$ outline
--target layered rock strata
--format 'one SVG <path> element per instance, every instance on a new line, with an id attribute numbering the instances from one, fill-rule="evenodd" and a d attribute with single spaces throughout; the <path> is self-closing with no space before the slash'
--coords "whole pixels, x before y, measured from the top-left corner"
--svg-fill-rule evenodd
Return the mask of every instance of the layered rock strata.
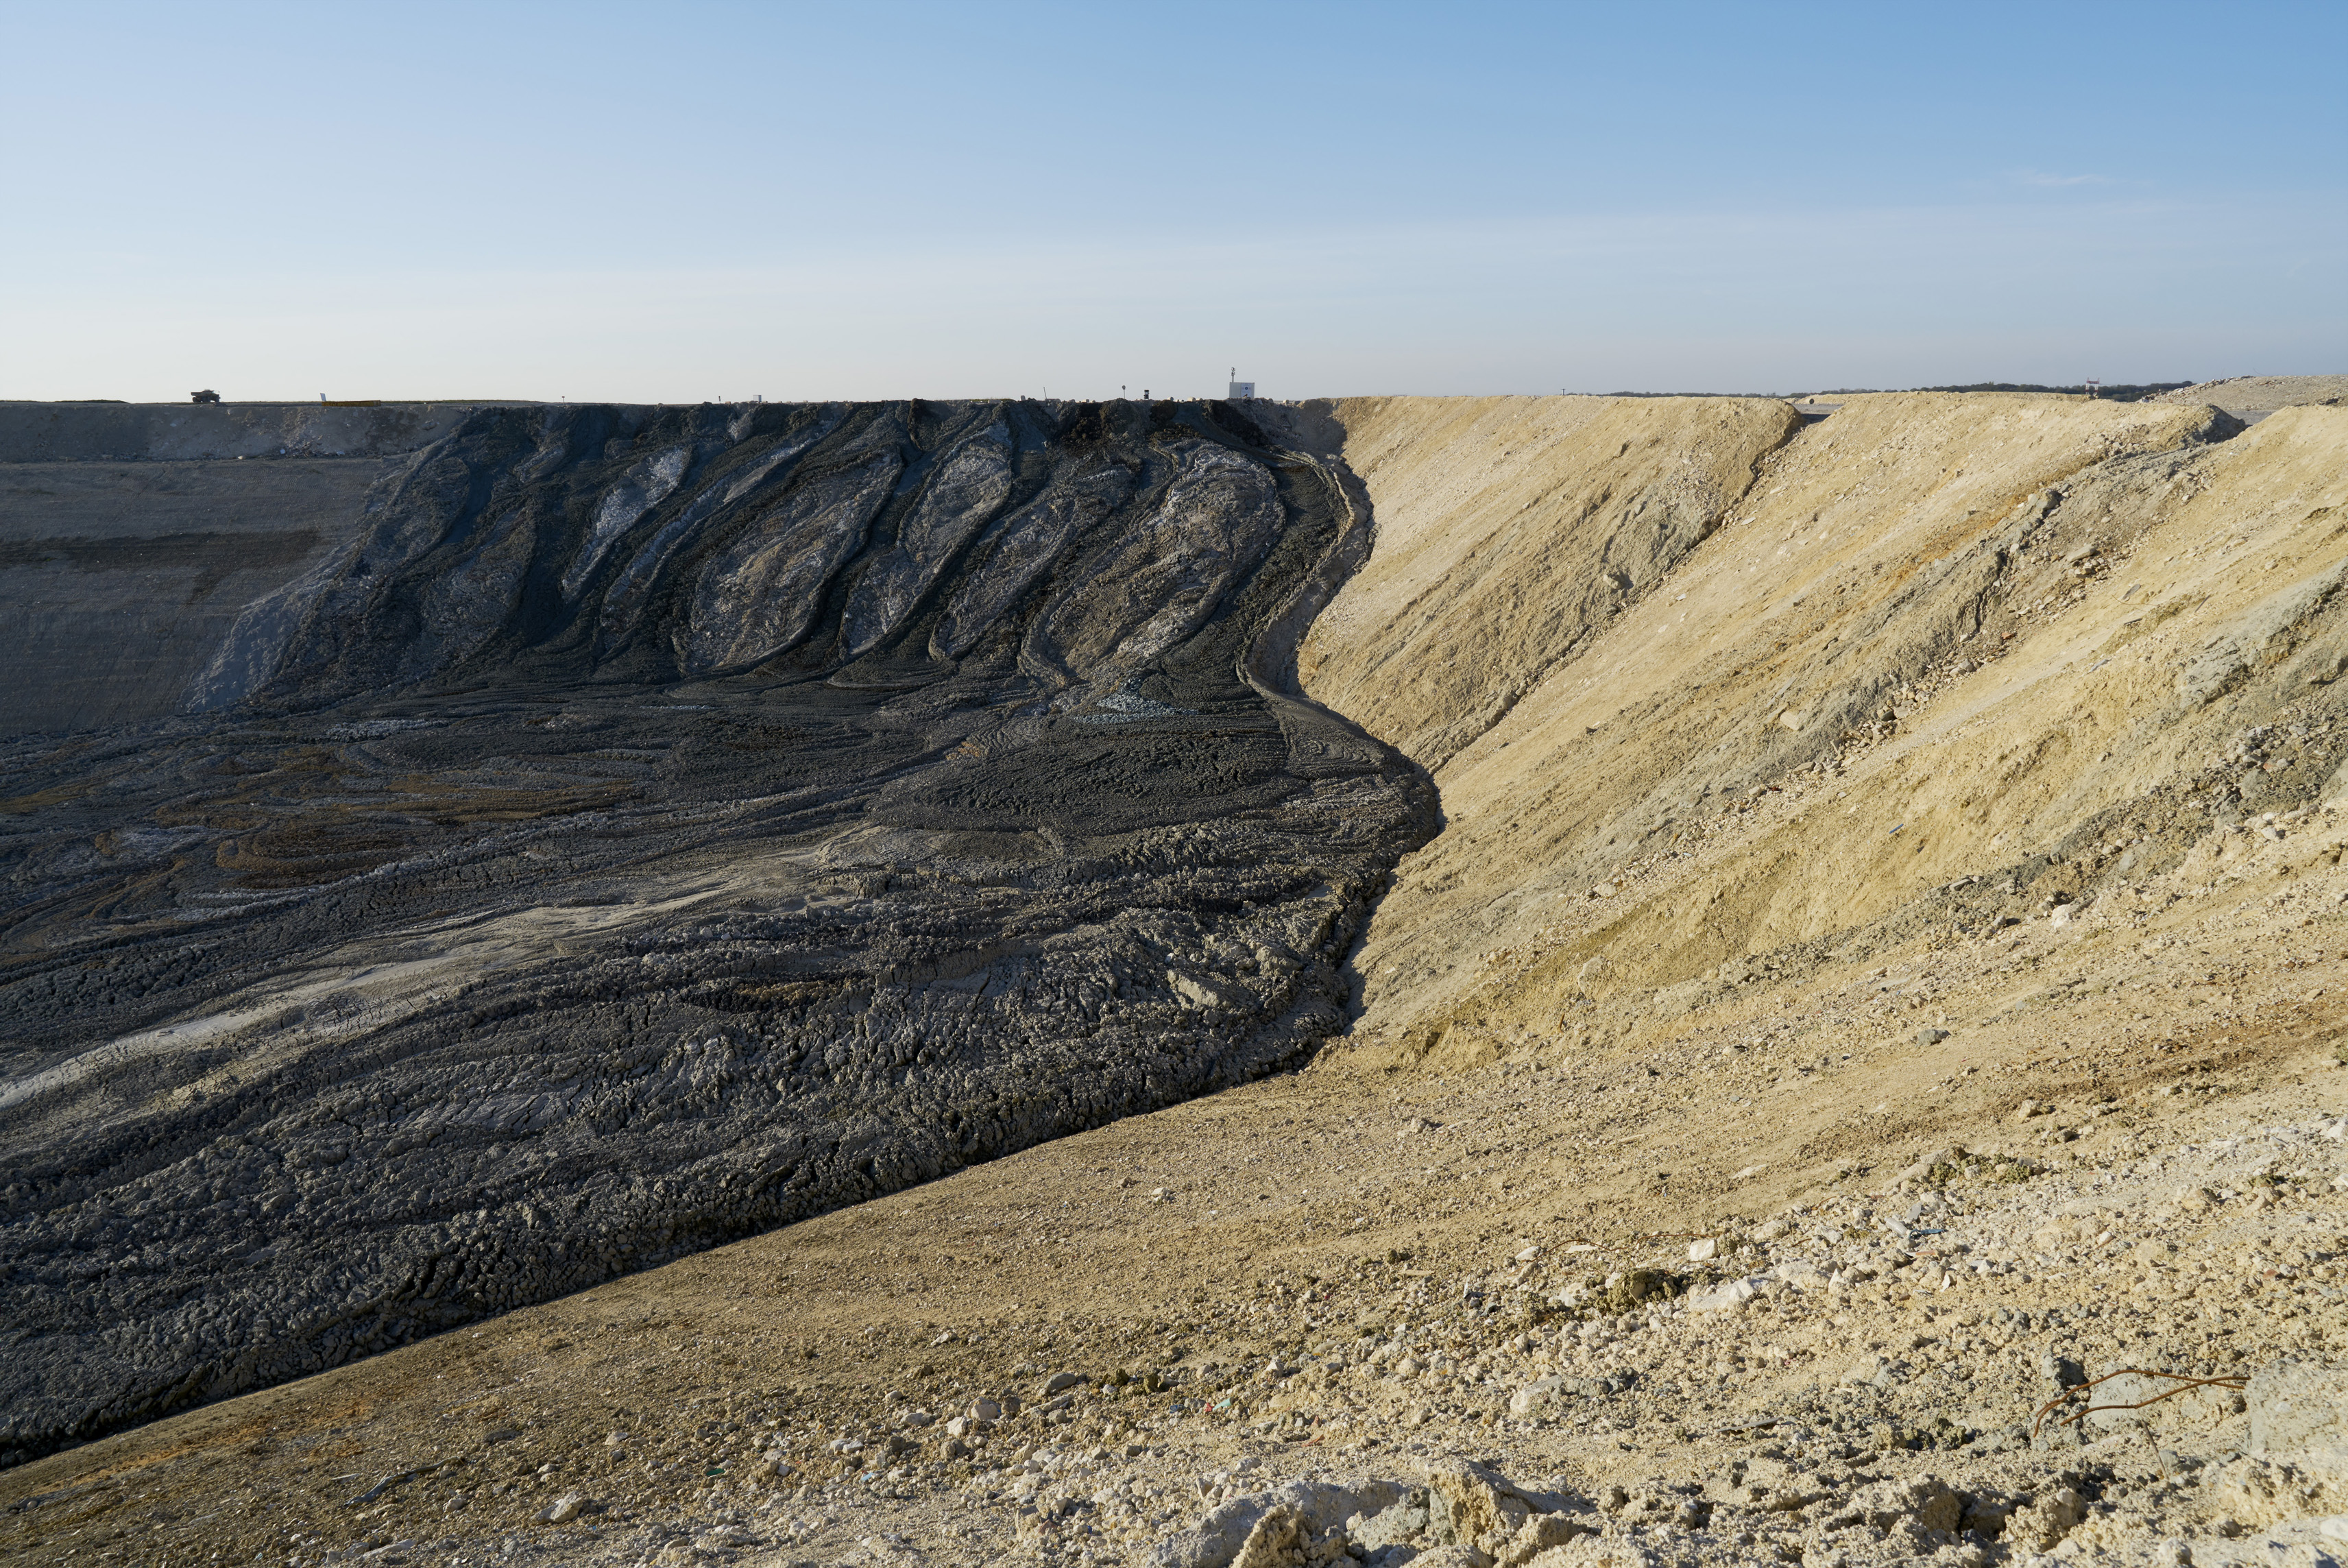
<path id="1" fill-rule="evenodd" d="M 393 466 L 317 569 L 246 607 L 166 724 L 6 745 L 8 916 L 0 967 L 5 1053 L 0 1291 L 12 1343 L 0 1380 L 11 1457 L 319 1367 L 1291 1063 L 1343 1024 L 1345 955 L 1394 859 L 1433 829 L 1432 798 L 1416 767 L 1289 686 L 1292 641 L 1365 551 L 1367 519 L 1334 471 L 1220 406 L 1012 404 L 489 409 Z"/>

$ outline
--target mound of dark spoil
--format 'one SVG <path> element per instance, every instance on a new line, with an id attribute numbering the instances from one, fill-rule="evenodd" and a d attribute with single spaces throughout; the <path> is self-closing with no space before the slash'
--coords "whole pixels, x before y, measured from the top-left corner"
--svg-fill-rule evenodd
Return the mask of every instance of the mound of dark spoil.
<path id="1" fill-rule="evenodd" d="M 7 910 L 1 968 L 1 1408 L 9 1459 L 335 1363 L 1294 1062 L 1343 1021 L 1347 949 L 1391 865 L 1435 826 L 1432 791 L 1398 756 L 1294 693 L 1291 644 L 1366 548 L 1367 516 L 1341 469 L 1276 445 L 1226 406 L 875 405 L 483 409 L 383 478 L 339 556 L 242 614 L 178 718 L 139 729 L 5 745 Z"/>

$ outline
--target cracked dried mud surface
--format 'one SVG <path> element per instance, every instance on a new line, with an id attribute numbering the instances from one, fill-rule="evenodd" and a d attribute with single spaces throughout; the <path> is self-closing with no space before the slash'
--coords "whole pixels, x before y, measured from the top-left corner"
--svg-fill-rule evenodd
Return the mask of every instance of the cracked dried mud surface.
<path id="1" fill-rule="evenodd" d="M 2209 407 L 1943 395 L 1857 399 L 1807 428 L 1746 401 L 1377 400 L 1257 411 L 1260 433 L 1375 510 L 1376 536 L 1301 646 L 1303 686 L 1432 769 L 1443 831 L 1403 861 L 1356 953 L 1362 1011 L 1304 1069 L 1125 1119 L 288 1384 L 39 1458 L 0 1477 L 10 1550 L 289 1563 L 1463 1564 L 1959 1562 L 2322 1563 L 2348 1496 L 2336 1408 L 2348 1244 L 2348 1081 L 2337 975 L 2348 951 L 2348 791 L 2340 774 L 2348 412 L 2286 407 L 2246 431 Z M 2067 1385 L 2128 1367 L 2219 1380 L 2138 1412 L 2040 1410 Z"/>

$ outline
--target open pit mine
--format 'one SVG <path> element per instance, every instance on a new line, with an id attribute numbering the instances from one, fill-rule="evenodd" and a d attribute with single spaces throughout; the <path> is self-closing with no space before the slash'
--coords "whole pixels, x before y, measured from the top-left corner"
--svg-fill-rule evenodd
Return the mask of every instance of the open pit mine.
<path id="1" fill-rule="evenodd" d="M 1732 397 L 589 407 L 0 406 L 4 937 L 0 951 L 0 1541 L 29 1560 L 1155 1564 L 1169 1568 L 1771 1563 L 2348 1562 L 2348 416 L 2336 384 L 2258 377 L 2126 404 L 2026 394 L 1880 394 L 1824 404 Z"/>
<path id="2" fill-rule="evenodd" d="M 8 470 L 16 593 L 69 594 L 32 655 L 65 666 L 104 658 L 131 615 L 213 614 L 227 577 L 275 568 L 288 579 L 238 607 L 201 660 L 137 671 L 151 719 L 7 743 L 6 1192 L 0 1311 L 13 1338 L 0 1382 L 11 1457 L 301 1374 L 1292 1064 L 1342 1025 L 1351 1000 L 1340 969 L 1394 861 L 1434 830 L 1433 793 L 1411 762 L 1296 691 L 1294 642 L 1368 548 L 1369 517 L 1334 466 L 1282 447 L 1227 407 L 911 405 L 479 409 L 399 458 L 19 464 Z M 380 474 L 335 511 L 305 507 L 355 464 Z M 106 534 L 37 534 L 44 514 L 102 511 Z M 271 523 L 243 518 L 248 468 Z"/>

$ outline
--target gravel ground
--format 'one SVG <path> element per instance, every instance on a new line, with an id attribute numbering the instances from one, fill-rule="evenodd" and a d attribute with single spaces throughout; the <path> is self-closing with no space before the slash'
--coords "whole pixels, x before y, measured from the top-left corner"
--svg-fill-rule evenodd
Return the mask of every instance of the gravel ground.
<path id="1" fill-rule="evenodd" d="M 2213 404 L 2240 418 L 2255 418 L 2286 407 L 2331 402 L 2348 395 L 2348 376 L 2321 376 L 2313 377 L 2241 377 L 2226 378 L 2157 395 L 2147 401 Z"/>
<path id="2" fill-rule="evenodd" d="M 1296 1508 L 1303 1543 L 1245 1562 L 1327 1561 L 1337 1523 L 1365 1562 L 1704 1562 L 2024 1561 L 2055 1547 L 2147 1563 L 2181 1539 L 2196 1562 L 2317 1561 L 2319 1521 L 2348 1508 L 2324 1462 L 2253 1449 L 2247 1382 L 2153 1407 L 2144 1429 L 2040 1416 L 2064 1386 L 2120 1367 L 2240 1380 L 2287 1358 L 2338 1366 L 2348 1224 L 2348 1085 L 2322 974 L 2346 941 L 2336 868 L 2275 897 L 2259 879 L 2175 905 L 2156 929 L 2047 923 L 1938 957 L 1926 1009 L 1984 1022 L 1930 1047 L 1891 1032 L 1829 1060 L 1766 1045 L 1817 1005 L 1881 1006 L 1865 970 L 1632 1056 L 1587 1057 L 1553 1040 L 1526 1060 L 1439 1082 L 1320 1068 L 1115 1126 L 307 1381 L 151 1426 L 9 1473 L 6 1545 L 29 1561 L 76 1550 L 160 1561 L 901 1563 L 1230 1562 L 1258 1526 L 1271 1542 Z M 1723 1055 L 1767 1062 L 1769 1111 L 1751 1142 L 1718 1137 L 1746 1089 Z M 2021 979 L 2040 1000 L 2016 1016 L 1984 1007 Z M 1621 1096 L 1621 1119 L 1595 1136 L 1585 1106 Z"/>

